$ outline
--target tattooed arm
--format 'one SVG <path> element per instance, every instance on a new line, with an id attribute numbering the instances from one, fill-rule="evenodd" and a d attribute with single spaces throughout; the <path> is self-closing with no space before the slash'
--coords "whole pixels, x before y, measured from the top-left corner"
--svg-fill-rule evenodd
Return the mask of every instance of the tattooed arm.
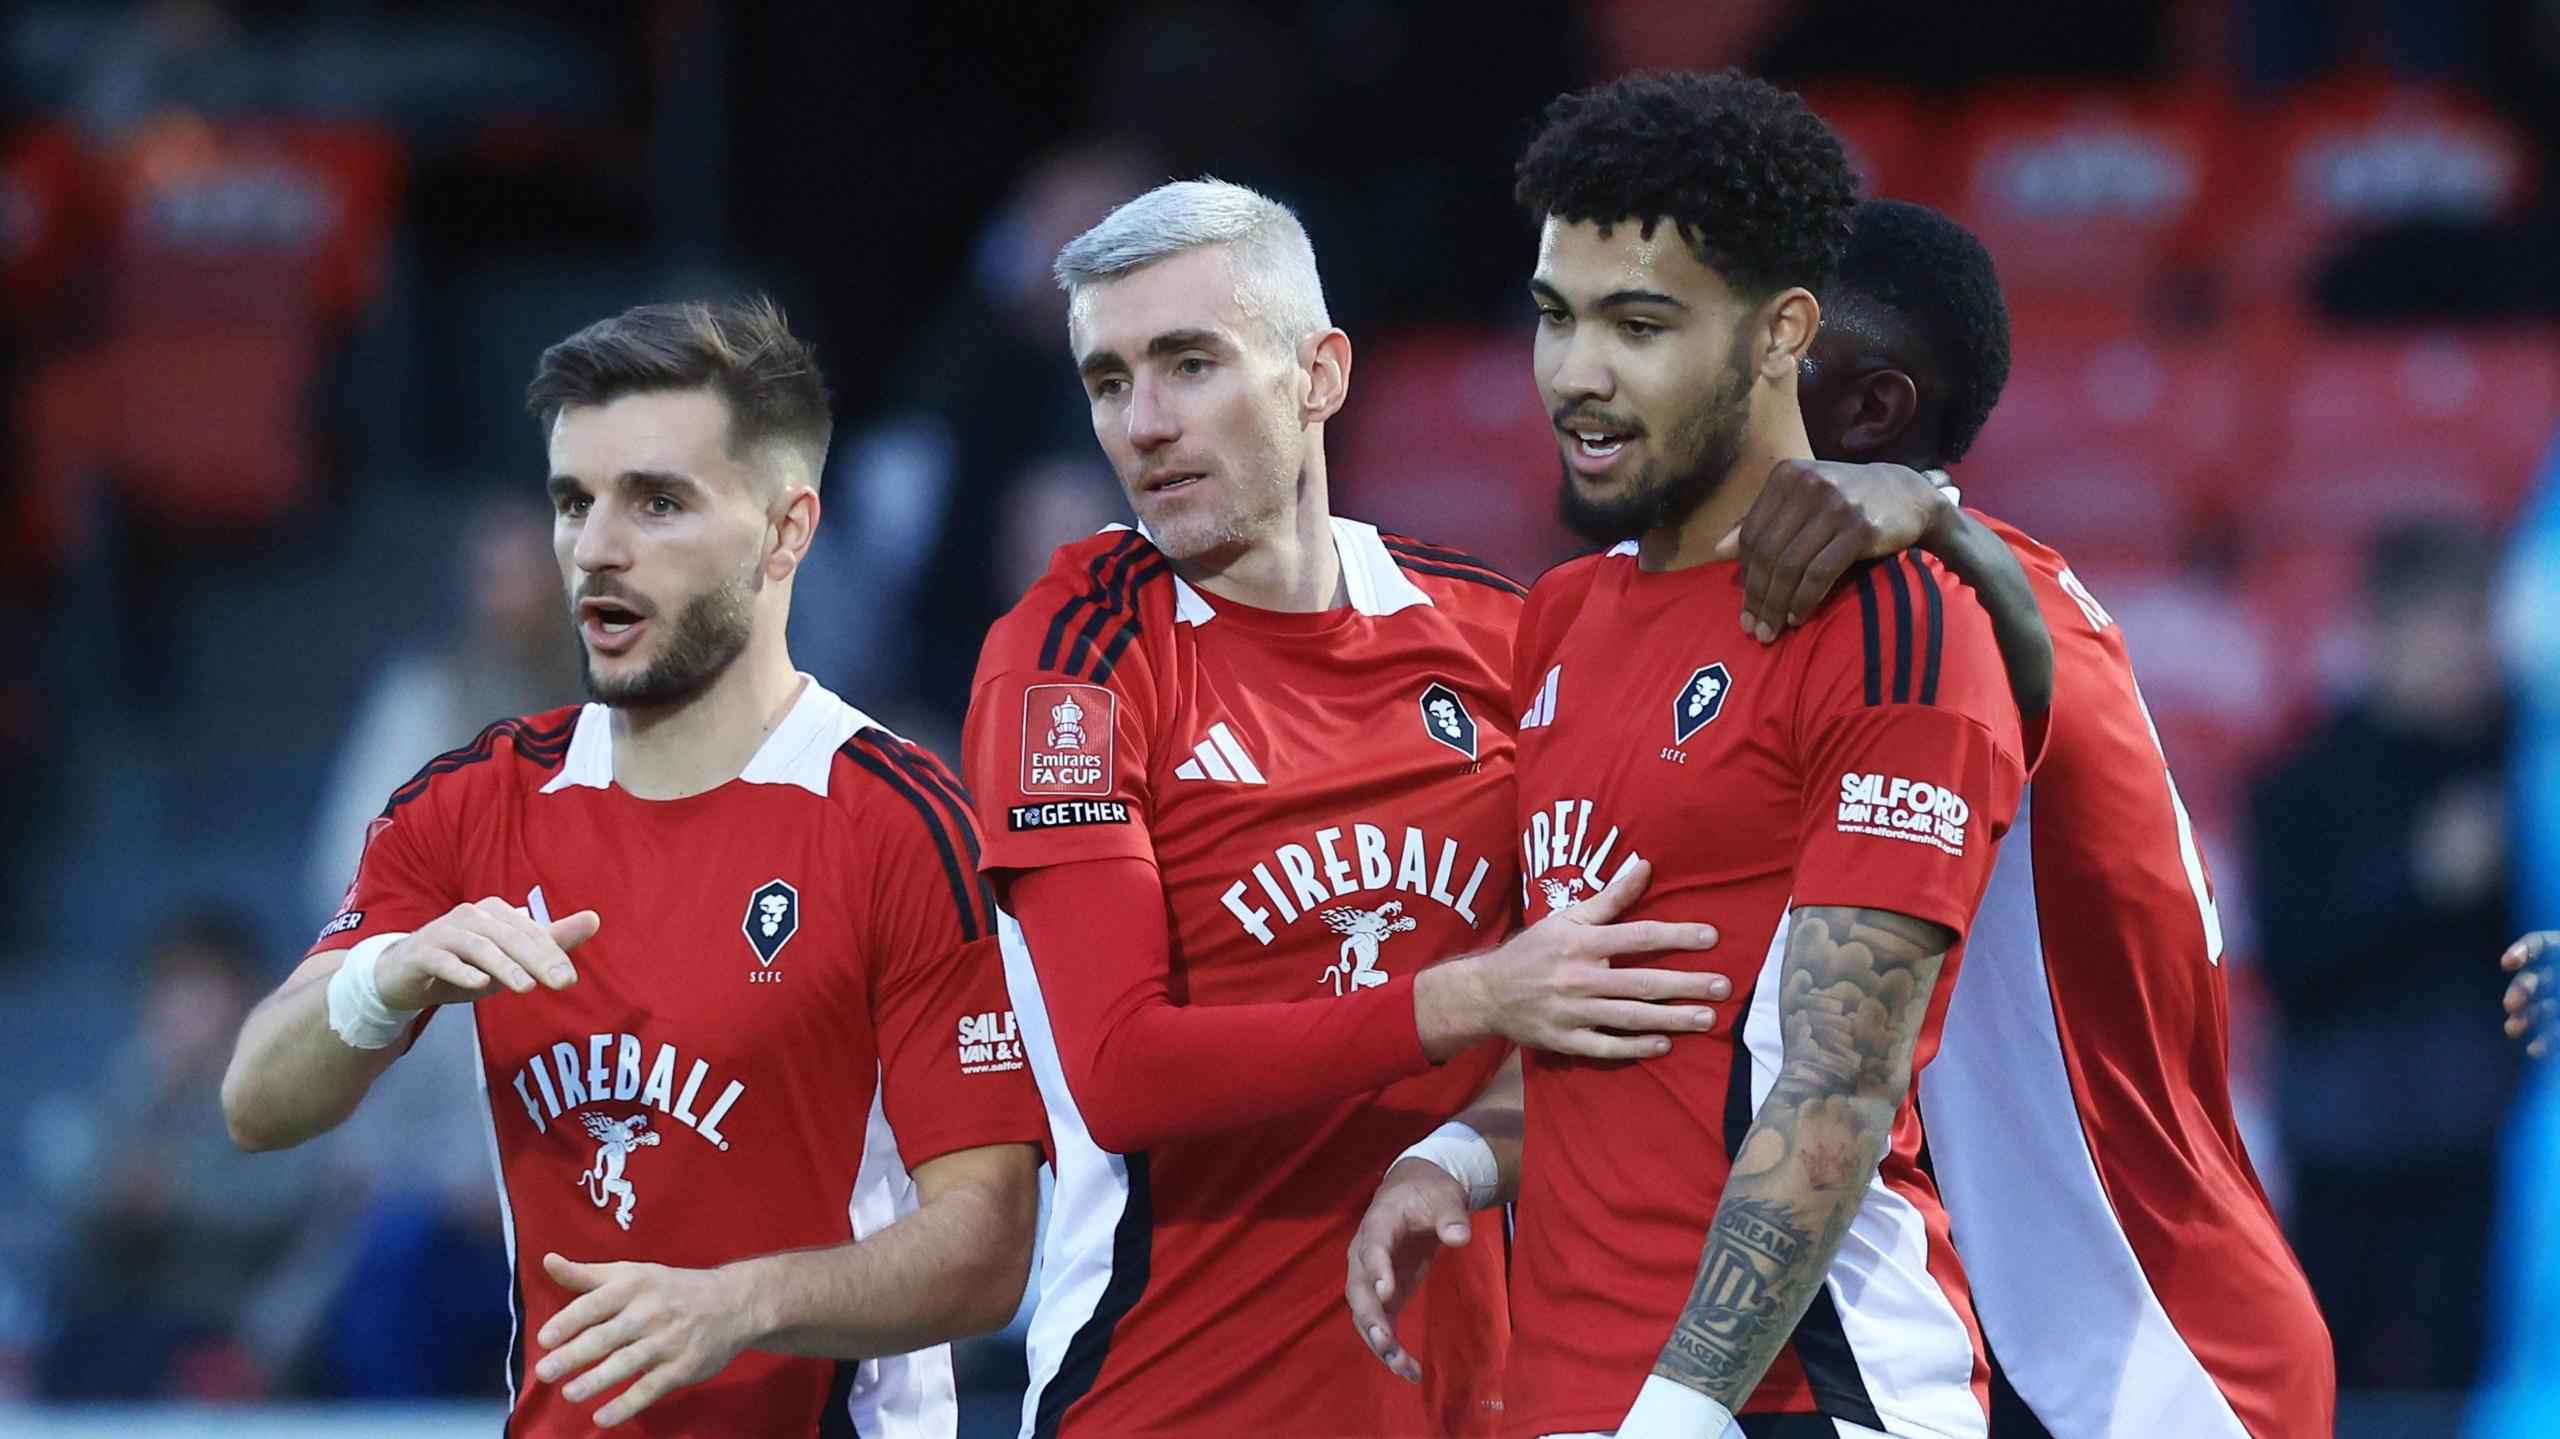
<path id="1" fill-rule="evenodd" d="M 1695 1286 L 1652 1373 L 1731 1412 L 1739 1410 L 1813 1300 L 1883 1155 L 1910 1079 L 1914 1048 L 1952 932 L 1940 925 L 1886 910 L 1812 906 L 1795 913 L 1779 982 L 1784 1053 L 1780 1073 L 1742 1143 L 1705 1244 Z M 1712 1413 L 1650 1381 L 1620 1439 L 1678 1432 L 1644 1422 L 1649 1404 L 1663 1412 Z"/>

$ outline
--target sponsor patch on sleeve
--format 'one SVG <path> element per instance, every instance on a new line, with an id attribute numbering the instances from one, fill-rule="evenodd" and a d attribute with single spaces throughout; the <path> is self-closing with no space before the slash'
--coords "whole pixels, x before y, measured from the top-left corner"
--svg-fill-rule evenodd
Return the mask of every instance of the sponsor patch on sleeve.
<path id="1" fill-rule="evenodd" d="M 350 909 L 341 912 L 328 922 L 319 932 L 316 939 L 324 939 L 359 928 L 364 921 L 364 910 Z"/>
<path id="2" fill-rule="evenodd" d="M 1970 804 L 1955 791 L 1929 782 L 1882 774 L 1850 772 L 1841 776 L 1837 820 L 1838 831 L 1924 843 L 1956 857 L 1964 854 Z"/>
<path id="3" fill-rule="evenodd" d="M 1027 1062 L 1014 1013 L 1010 1010 L 963 1015 L 957 1026 L 957 1050 L 961 1071 L 964 1075 L 1022 1070 Z"/>
<path id="4" fill-rule="evenodd" d="M 1014 806 L 1009 809 L 1008 826 L 1012 832 L 1021 832 L 1130 822 L 1128 806 L 1121 801 L 1059 801 L 1035 805 Z"/>
<path id="5" fill-rule="evenodd" d="M 1107 688 L 1090 684 L 1060 684 L 1029 685 L 1024 694 L 1021 789 L 1023 794 L 1107 795 L 1113 790 L 1116 696 Z M 1017 809 L 1014 829 L 1024 828 Z"/>

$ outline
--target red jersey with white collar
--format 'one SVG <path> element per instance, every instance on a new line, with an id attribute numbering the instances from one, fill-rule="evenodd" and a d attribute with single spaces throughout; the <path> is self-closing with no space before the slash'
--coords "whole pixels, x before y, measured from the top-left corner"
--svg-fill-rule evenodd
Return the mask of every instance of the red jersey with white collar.
<path id="1" fill-rule="evenodd" d="M 595 909 L 601 931 L 572 955 L 580 978 L 566 990 L 494 995 L 443 1021 L 474 1025 L 514 1270 L 510 1436 L 587 1435 L 591 1413 L 527 1376 L 527 1340 L 572 1298 L 544 1273 L 540 1256 L 705 1267 L 763 1253 L 840 1244 L 876 1232 L 916 1206 L 909 1166 L 964 1148 L 1046 1140 L 1042 1116 L 1002 984 L 993 907 L 973 868 L 977 846 L 969 804 L 945 767 L 805 679 L 802 694 L 737 779 L 682 800 L 644 801 L 613 785 L 611 712 L 596 704 L 499 722 L 401 787 L 373 827 L 343 911 L 325 927 L 311 953 L 341 950 L 371 935 L 415 930 L 460 904 L 495 895 L 545 918 Z M 853 1365 L 745 1351 L 715 1378 L 671 1392 L 627 1426 L 639 1435 L 854 1433 L 871 1436 L 950 1436 L 957 1420 L 948 1346 Z"/>
<path id="2" fill-rule="evenodd" d="M 1165 993 L 1190 1010 L 1297 1002 L 1371 1015 L 1349 1047 L 1308 1053 L 1295 1062 L 1379 1075 L 1370 1092 L 1121 1154 L 1096 1144 L 1052 1026 L 1066 988 L 1096 981 L 1035 954 L 1008 922 L 1006 966 L 1058 1138 L 1058 1174 L 1032 1331 L 1024 1432 L 1033 1436 L 1401 1436 L 1491 1432 L 1504 1336 L 1501 1245 L 1482 1241 L 1440 1259 L 1406 1321 L 1427 1382 L 1408 1385 L 1371 1358 L 1342 1310 L 1342 1263 L 1358 1219 L 1392 1157 L 1472 1101 L 1500 1059 L 1493 1045 L 1430 1068 L 1412 1024 L 1411 977 L 1428 962 L 1487 947 L 1514 926 L 1519 888 L 1509 843 L 1512 743 L 1505 708 L 1519 587 L 1464 556 L 1333 520 L 1349 605 L 1319 614 L 1275 614 L 1199 594 L 1140 532 L 1116 529 L 1070 544 L 985 642 L 963 746 L 992 871 L 1024 871 L 1094 859 L 1142 861 L 1158 870 L 1171 951 Z M 1155 1088 L 1204 1096 L 1264 1076 L 1216 1070 L 1149 1075 Z"/>
<path id="3" fill-rule="evenodd" d="M 1713 1032 L 1674 1040 L 1668 1056 L 1633 1063 L 1526 1054 L 1526 1131 L 1516 1237 L 1506 1436 L 1611 1430 L 1625 1414 L 1686 1303 L 1730 1166 L 1783 1060 L 1778 987 L 1790 914 L 1803 905 L 1895 910 L 1956 930 L 1913 1060 L 1930 1060 L 1969 924 L 2023 784 L 2021 729 L 1988 619 L 1969 592 L 1924 558 L 1902 555 L 1861 568 L 1805 625 L 1765 647 L 1740 634 L 1740 567 L 1730 562 L 1648 574 L 1628 546 L 1553 570 L 1531 594 L 1518 653 L 1520 844 L 1533 910 L 1560 908 L 1599 889 L 1635 856 L 1651 861 L 1654 877 L 1630 917 L 1713 922 L 1722 936 L 1714 950 L 1645 961 L 1725 973 L 1734 988 Z M 1918 1117 L 1907 1102 L 1823 1288 L 1743 1413 L 1820 1413 L 1896 1434 L 1942 1439 L 1983 1434 L 1985 1369 L 1943 1213 L 1921 1164 Z"/>

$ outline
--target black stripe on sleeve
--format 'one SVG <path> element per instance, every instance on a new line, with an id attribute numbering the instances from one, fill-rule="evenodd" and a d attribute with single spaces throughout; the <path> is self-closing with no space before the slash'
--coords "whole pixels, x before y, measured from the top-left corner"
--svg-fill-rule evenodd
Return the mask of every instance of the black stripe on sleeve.
<path id="1" fill-rule="evenodd" d="M 1874 586 L 1874 567 L 1870 565 L 1861 569 L 1856 576 L 1864 642 L 1864 696 L 1867 706 L 1882 704 L 1879 603 Z"/>
<path id="2" fill-rule="evenodd" d="M 1129 601 L 1131 571 L 1150 548 L 1140 546 L 1124 551 L 1115 557 L 1109 577 L 1102 582 L 1102 598 L 1079 631 L 1073 645 L 1063 656 L 1063 673 L 1078 674 L 1093 651 L 1097 636 L 1115 616 L 1131 612 Z"/>
<path id="3" fill-rule="evenodd" d="M 1110 1276 L 1092 1314 L 1070 1341 L 1056 1373 L 1042 1391 L 1033 1419 L 1031 1439 L 1058 1439 L 1066 1411 L 1091 1391 L 1100 1376 L 1117 1325 L 1135 1306 L 1148 1284 L 1152 1238 L 1152 1206 L 1148 1155 L 1141 1153 L 1125 1156 L 1127 1191 L 1123 1212 L 1115 1227 Z"/>
<path id="4" fill-rule="evenodd" d="M 1884 1427 L 1845 1334 L 1837 1307 L 1827 1283 L 1815 1289 L 1811 1303 L 1790 1339 L 1803 1366 L 1812 1395 L 1823 1414 L 1880 1431 Z"/>
<path id="5" fill-rule="evenodd" d="M 985 931 L 975 905 L 976 875 L 963 869 L 959 849 L 954 845 L 947 822 L 937 807 L 899 768 L 859 741 L 859 736 L 838 750 L 896 791 L 918 812 L 936 846 L 959 918 L 964 941 L 980 939 Z"/>
<path id="6" fill-rule="evenodd" d="M 558 725 L 547 729 L 537 728 L 522 718 L 500 720 L 484 728 L 469 744 L 435 757 L 393 793 L 382 812 L 386 815 L 421 795 L 435 777 L 493 758 L 500 738 L 513 740 L 518 753 L 542 769 L 556 769 L 564 757 L 579 711 L 574 711 Z"/>
<path id="7" fill-rule="evenodd" d="M 1101 595 L 1103 571 L 1113 559 L 1144 543 L 1143 537 L 1133 530 L 1124 534 L 1113 545 L 1094 557 L 1089 566 L 1089 585 L 1066 602 L 1054 615 L 1047 631 L 1039 656 L 1039 667 L 1044 670 L 1055 670 L 1068 626 L 1083 608 L 1098 601 Z"/>
<path id="8" fill-rule="evenodd" d="M 1527 588 L 1491 566 L 1447 552 L 1430 550 L 1398 541 L 1387 541 L 1387 547 L 1403 567 L 1421 573 L 1473 582 L 1520 597 L 1527 596 Z"/>
<path id="9" fill-rule="evenodd" d="M 1147 586 L 1170 573 L 1170 561 L 1161 559 L 1138 569 L 1132 576 L 1129 613 L 1100 654 L 1088 677 L 1093 683 L 1107 683 L 1126 649 L 1143 631 L 1136 595 Z"/>
<path id="10" fill-rule="evenodd" d="M 855 742 L 868 743 L 943 805 L 964 845 L 979 916 L 985 933 L 995 932 L 993 895 L 979 871 L 982 855 L 973 801 L 956 777 L 929 752 L 885 731 L 874 729 L 857 734 Z"/>
<path id="11" fill-rule="evenodd" d="M 1914 625 L 1909 584 L 1904 571 L 1904 555 L 1897 554 L 1882 562 L 1892 584 L 1895 633 L 1894 673 L 1891 696 L 1894 703 L 1908 703 L 1911 698 L 1914 634 Z"/>
<path id="12" fill-rule="evenodd" d="M 838 1361 L 833 1367 L 829 1391 L 815 1430 L 816 1439 L 862 1439 L 851 1418 L 850 1399 L 859 1368 L 857 1361 Z"/>
<path id="13" fill-rule="evenodd" d="M 1917 699 L 1921 704 L 1936 704 L 1943 645 L 1943 598 L 1938 578 L 1929 565 L 1915 560 L 1914 565 L 1925 603 L 1925 633 L 1923 667 Z"/>

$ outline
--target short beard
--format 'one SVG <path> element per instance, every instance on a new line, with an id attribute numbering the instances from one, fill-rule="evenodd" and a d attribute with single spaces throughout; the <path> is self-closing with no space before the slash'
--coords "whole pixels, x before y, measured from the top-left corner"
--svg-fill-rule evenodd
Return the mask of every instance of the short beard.
<path id="1" fill-rule="evenodd" d="M 1577 490 L 1570 465 L 1565 465 L 1557 502 L 1558 519 L 1571 531 L 1594 544 L 1612 545 L 1683 524 L 1714 495 L 1739 458 L 1750 410 L 1750 390 L 1755 377 L 1749 361 L 1750 337 L 1747 331 L 1736 334 L 1724 373 L 1701 405 L 1682 417 L 1665 435 L 1672 447 L 1614 496 L 1590 499 Z M 1695 455 L 1694 462 L 1656 479 L 1656 467 L 1677 464 L 1673 457 L 1683 452 Z"/>
<path id="2" fill-rule="evenodd" d="M 702 696 L 743 652 L 753 634 L 753 599 L 761 584 L 761 571 L 752 571 L 690 600 L 673 617 L 669 636 L 660 655 L 637 676 L 622 680 L 604 680 L 595 673 L 592 654 L 579 645 L 585 686 L 591 700 L 618 709 L 667 710 L 685 705 Z"/>

